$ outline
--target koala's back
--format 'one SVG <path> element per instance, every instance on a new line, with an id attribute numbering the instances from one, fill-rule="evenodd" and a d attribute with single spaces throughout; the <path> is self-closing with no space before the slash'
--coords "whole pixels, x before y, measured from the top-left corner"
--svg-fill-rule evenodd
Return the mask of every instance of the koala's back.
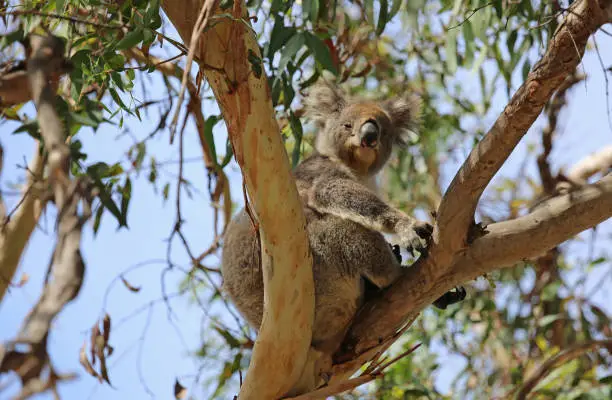
<path id="1" fill-rule="evenodd" d="M 313 344 L 323 350 L 337 346 L 344 336 L 345 330 L 363 300 L 363 287 L 362 272 L 379 263 L 391 264 L 396 261 L 384 237 L 378 232 L 368 229 L 357 223 L 326 214 L 321 214 L 306 206 L 309 191 L 313 184 L 314 180 L 323 176 L 349 178 L 345 171 L 324 157 L 313 156 L 298 166 L 294 172 L 299 192 L 303 201 L 311 250 L 313 257 L 313 272 L 315 284 L 315 321 L 313 329 Z M 225 290 L 231 297 L 238 309 L 253 327 L 258 328 L 261 323 L 263 312 L 263 281 L 261 268 L 259 262 L 259 250 L 255 232 L 249 217 L 245 211 L 241 210 L 228 226 L 225 239 L 222 263 Z"/>

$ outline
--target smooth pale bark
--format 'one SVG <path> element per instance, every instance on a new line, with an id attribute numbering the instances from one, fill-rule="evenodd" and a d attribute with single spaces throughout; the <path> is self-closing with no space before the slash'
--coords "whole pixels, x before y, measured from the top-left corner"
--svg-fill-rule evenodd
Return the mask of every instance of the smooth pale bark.
<path id="1" fill-rule="evenodd" d="M 232 15 L 234 19 L 218 16 L 210 20 L 214 27 L 205 29 L 195 54 L 202 70 L 213 91 L 224 116 L 236 159 L 242 170 L 251 205 L 256 215 L 261 241 L 265 293 L 263 321 L 254 348 L 251 363 L 240 393 L 240 399 L 276 399 L 288 391 L 300 376 L 309 351 L 314 310 L 314 292 L 312 274 L 312 263 L 301 203 L 290 170 L 290 166 L 275 117 L 265 73 L 257 75 L 247 57 L 250 52 L 260 58 L 260 52 L 253 32 L 247 19 L 247 10 L 243 1 L 235 1 L 230 9 L 221 11 Z M 201 8 L 202 0 L 172 1 L 162 1 L 163 8 L 185 43 L 189 43 L 198 12 Z"/>

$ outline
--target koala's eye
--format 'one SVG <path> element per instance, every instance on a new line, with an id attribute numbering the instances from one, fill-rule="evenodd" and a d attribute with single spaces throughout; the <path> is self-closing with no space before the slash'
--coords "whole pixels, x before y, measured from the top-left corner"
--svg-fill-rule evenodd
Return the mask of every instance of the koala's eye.
<path id="1" fill-rule="evenodd" d="M 344 126 L 346 129 L 351 130 L 352 128 L 352 124 L 350 123 L 345 123 Z"/>

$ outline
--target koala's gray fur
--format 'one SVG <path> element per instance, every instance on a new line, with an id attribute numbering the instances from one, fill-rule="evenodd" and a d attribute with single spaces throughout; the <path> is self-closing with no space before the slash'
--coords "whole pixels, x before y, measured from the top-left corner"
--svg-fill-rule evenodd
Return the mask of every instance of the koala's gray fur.
<path id="1" fill-rule="evenodd" d="M 351 320 L 362 303 L 364 292 L 364 279 L 381 288 L 390 285 L 400 274 L 400 264 L 381 232 L 394 233 L 402 247 L 423 249 L 431 232 L 431 225 L 416 220 L 384 202 L 375 192 L 374 177 L 388 161 L 394 145 L 405 145 L 405 135 L 415 128 L 419 113 L 419 101 L 413 97 L 400 98 L 379 102 L 348 98 L 339 88 L 326 84 L 319 84 L 311 90 L 305 101 L 306 114 L 318 127 L 314 154 L 304 160 L 294 171 L 297 187 L 304 205 L 310 244 L 314 260 L 313 271 L 315 286 L 315 320 L 313 328 L 313 347 L 330 355 L 337 349 Z M 240 312 L 256 330 L 260 325 L 263 312 L 263 285 L 258 246 L 253 224 L 243 209 L 231 221 L 225 234 L 222 261 L 224 288 Z M 370 135 L 366 141 L 364 132 L 378 132 Z"/>

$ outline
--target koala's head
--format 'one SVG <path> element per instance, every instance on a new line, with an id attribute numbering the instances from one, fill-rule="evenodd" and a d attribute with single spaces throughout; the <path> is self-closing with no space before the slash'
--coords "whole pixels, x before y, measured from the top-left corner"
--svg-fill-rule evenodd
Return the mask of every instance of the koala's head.
<path id="1" fill-rule="evenodd" d="M 420 112 L 420 100 L 415 96 L 406 96 L 379 102 L 356 98 L 348 98 L 338 87 L 323 82 L 317 84 L 310 89 L 304 103 L 306 116 L 317 125 L 318 129 L 315 145 L 316 151 L 323 155 L 339 159 L 357 173 L 363 176 L 372 175 L 379 171 L 389 159 L 394 145 L 406 146 L 411 132 L 415 132 Z"/>

